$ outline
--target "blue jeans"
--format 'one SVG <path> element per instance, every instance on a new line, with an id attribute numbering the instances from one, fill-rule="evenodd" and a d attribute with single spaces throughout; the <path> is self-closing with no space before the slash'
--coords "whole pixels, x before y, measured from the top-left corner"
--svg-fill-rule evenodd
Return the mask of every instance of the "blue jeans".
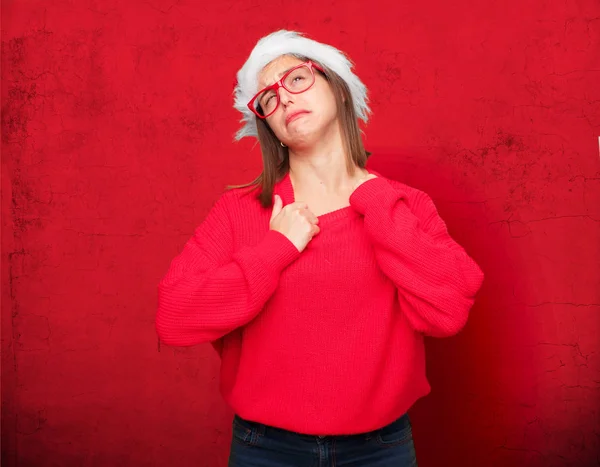
<path id="1" fill-rule="evenodd" d="M 233 436 L 228 467 L 410 467 L 417 466 L 411 426 L 407 413 L 394 422 L 380 429 L 368 433 L 344 436 L 313 436 L 300 434 L 244 420 L 237 416 L 233 418 Z"/>

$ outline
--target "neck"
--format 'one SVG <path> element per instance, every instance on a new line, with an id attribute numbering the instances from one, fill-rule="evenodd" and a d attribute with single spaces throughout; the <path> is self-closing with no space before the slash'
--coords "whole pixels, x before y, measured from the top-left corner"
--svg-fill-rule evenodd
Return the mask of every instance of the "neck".
<path id="1" fill-rule="evenodd" d="M 343 143 L 340 128 L 336 125 L 335 131 L 325 137 L 321 137 L 315 144 L 306 147 L 290 149 L 289 155 L 290 169 L 290 178 L 295 186 L 312 190 L 317 186 L 327 192 L 337 192 L 346 189 L 353 179 L 362 172 L 359 168 L 354 174 L 349 175 L 346 163 L 347 155 Z"/>

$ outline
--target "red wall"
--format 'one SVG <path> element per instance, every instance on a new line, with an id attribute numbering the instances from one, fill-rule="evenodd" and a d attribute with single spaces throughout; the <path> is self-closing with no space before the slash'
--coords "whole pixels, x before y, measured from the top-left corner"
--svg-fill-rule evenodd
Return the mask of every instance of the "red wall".
<path id="1" fill-rule="evenodd" d="M 233 78 L 259 37 L 281 27 L 300 30 L 347 51 L 370 90 L 374 115 L 366 130 L 366 145 L 374 154 L 371 167 L 430 193 L 454 236 L 482 266 L 487 278 L 466 329 L 454 338 L 428 341 L 428 372 L 434 390 L 412 410 L 420 466 L 590 466 L 599 461 L 600 216 L 600 6 L 596 0 L 473 2 L 468 1 L 402 2 L 391 1 L 283 2 L 40 1 L 2 2 L 2 459 L 5 466 L 225 466 L 232 415 L 218 395 L 218 359 L 209 345 L 180 350 L 158 346 L 154 328 L 157 282 L 226 184 L 249 181 L 259 172 L 259 152 L 252 142 L 231 143 L 240 116 L 232 109 Z"/>

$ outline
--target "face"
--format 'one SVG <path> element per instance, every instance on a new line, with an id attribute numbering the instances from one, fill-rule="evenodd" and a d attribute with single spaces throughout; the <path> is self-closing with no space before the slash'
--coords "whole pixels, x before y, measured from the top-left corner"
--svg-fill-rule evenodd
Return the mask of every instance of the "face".
<path id="1" fill-rule="evenodd" d="M 281 86 L 278 90 L 280 100 L 279 105 L 273 114 L 266 118 L 266 121 L 280 141 L 290 147 L 301 147 L 308 146 L 321 138 L 337 124 L 337 108 L 334 95 L 328 82 L 318 71 L 314 69 L 315 82 L 311 88 L 301 94 L 292 94 Z M 276 82 L 290 69 L 304 62 L 296 57 L 288 56 L 281 56 L 266 66 L 259 74 L 259 89 L 262 89 Z"/>

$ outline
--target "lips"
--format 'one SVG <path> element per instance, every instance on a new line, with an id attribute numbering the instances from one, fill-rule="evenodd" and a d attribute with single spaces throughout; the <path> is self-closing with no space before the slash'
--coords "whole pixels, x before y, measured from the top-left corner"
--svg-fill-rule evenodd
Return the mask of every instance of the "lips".
<path id="1" fill-rule="evenodd" d="M 301 116 L 301 115 L 311 113 L 308 111 L 304 110 L 300 110 L 292 113 L 286 117 L 286 125 L 290 123 L 294 120 Z"/>

